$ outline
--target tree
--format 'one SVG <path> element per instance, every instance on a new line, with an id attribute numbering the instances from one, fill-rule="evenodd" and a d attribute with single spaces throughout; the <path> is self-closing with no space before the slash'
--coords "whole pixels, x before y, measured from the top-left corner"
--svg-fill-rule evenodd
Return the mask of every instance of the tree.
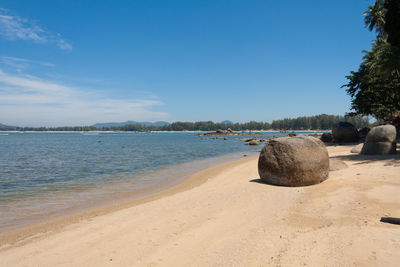
<path id="1" fill-rule="evenodd" d="M 364 51 L 365 54 L 357 72 L 353 70 L 347 77 L 348 83 L 342 87 L 347 87 L 347 93 L 352 97 L 352 112 L 348 115 L 354 115 L 358 114 L 375 116 L 378 120 L 395 121 L 400 115 L 400 35 L 399 31 L 400 27 L 400 0 L 376 0 L 375 4 L 369 7 L 367 12 L 365 12 L 365 24 L 371 32 L 374 28 L 377 33 L 376 39 L 370 51 Z"/>

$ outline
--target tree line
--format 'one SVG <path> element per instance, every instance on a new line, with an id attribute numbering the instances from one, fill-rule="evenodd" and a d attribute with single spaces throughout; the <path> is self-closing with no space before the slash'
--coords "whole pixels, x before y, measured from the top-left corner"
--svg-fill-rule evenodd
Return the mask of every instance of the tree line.
<path id="1" fill-rule="evenodd" d="M 93 126 L 59 127 L 18 127 L 6 126 L 10 128 L 4 128 L 4 125 L 0 125 L 0 130 L 29 131 L 136 131 L 140 132 L 153 131 L 215 131 L 219 129 L 226 130 L 229 128 L 234 131 L 259 130 L 330 130 L 335 123 L 341 121 L 347 121 L 359 128 L 369 126 L 369 121 L 367 117 L 357 116 L 349 117 L 334 115 L 320 114 L 322 115 L 310 116 L 306 116 L 295 118 L 288 118 L 272 121 L 272 123 L 251 121 L 244 123 L 218 123 L 210 121 L 186 122 L 174 122 L 168 125 L 162 126 L 147 126 L 140 124 L 131 124 L 115 127 L 107 127 L 97 128 Z"/>
<path id="2" fill-rule="evenodd" d="M 379 121 L 389 122 L 400 128 L 400 0 L 376 0 L 374 4 L 368 7 L 364 17 L 365 26 L 371 31 L 375 30 L 376 37 L 370 50 L 364 51 L 364 57 L 357 71 L 351 71 L 350 75 L 346 76 L 348 83 L 342 87 L 347 87 L 346 91 L 352 97 L 352 108 L 353 112 L 348 115 L 362 114 L 360 115 L 372 115 Z"/>

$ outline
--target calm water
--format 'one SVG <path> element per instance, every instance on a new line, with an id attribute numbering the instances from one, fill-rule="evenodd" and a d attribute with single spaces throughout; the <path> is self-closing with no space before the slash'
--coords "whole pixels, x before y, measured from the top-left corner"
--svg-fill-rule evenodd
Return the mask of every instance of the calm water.
<path id="1" fill-rule="evenodd" d="M 231 136 L 227 141 L 211 139 L 204 140 L 192 133 L 108 133 L 92 134 L 70 133 L 10 133 L 0 135 L 0 231 L 20 226 L 24 224 L 34 222 L 49 216 L 78 207 L 87 206 L 106 199 L 114 199 L 118 195 L 130 195 L 143 189 L 150 188 L 183 178 L 190 173 L 212 164 L 243 156 L 231 153 L 255 151 L 262 147 L 248 146 Z M 279 135 L 279 133 L 268 133 L 263 136 Z"/>

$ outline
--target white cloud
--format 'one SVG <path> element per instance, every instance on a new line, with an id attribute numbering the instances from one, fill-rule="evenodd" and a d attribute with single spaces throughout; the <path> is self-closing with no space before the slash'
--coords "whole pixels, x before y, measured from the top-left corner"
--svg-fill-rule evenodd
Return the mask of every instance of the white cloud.
<path id="1" fill-rule="evenodd" d="M 1 56 L 0 59 L 0 63 L 12 67 L 15 71 L 20 72 L 21 72 L 26 69 L 31 65 L 39 65 L 47 67 L 55 67 L 56 65 L 52 63 L 27 59 L 23 58 L 5 56 Z"/>
<path id="2" fill-rule="evenodd" d="M 133 120 L 144 120 L 148 121 L 161 120 L 165 120 L 169 118 L 168 114 L 164 112 L 157 112 L 152 110 L 153 107 L 163 103 L 156 99 L 121 99 L 106 96 L 104 93 L 92 90 L 73 87 L 54 82 L 41 79 L 37 77 L 19 74 L 13 75 L 0 70 L 0 123 L 27 126 L 37 126 L 90 125 L 97 122 L 103 122 Z"/>
<path id="3" fill-rule="evenodd" d="M 67 50 L 72 50 L 72 45 L 63 39 L 62 39 L 60 34 L 54 34 L 50 32 L 45 30 L 38 26 L 33 22 L 25 18 L 22 18 L 16 15 L 11 15 L 7 9 L 0 8 L 0 33 L 5 39 L 10 40 L 22 40 L 33 41 L 39 43 L 55 43 L 60 49 Z"/>

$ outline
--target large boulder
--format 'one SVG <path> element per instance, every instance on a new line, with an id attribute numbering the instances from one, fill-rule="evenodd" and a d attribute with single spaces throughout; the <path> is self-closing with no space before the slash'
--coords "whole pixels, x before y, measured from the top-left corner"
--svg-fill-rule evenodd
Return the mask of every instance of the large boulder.
<path id="1" fill-rule="evenodd" d="M 332 127 L 332 134 L 335 141 L 340 142 L 355 142 L 359 140 L 360 139 L 358 131 L 356 127 L 352 124 L 348 122 L 342 122 L 344 121 L 336 123 Z"/>
<path id="2" fill-rule="evenodd" d="M 382 154 L 396 154 L 396 128 L 392 125 L 383 125 L 377 126 L 371 129 L 366 137 L 365 143 L 361 151 L 361 154 L 371 155 Z"/>
<path id="3" fill-rule="evenodd" d="M 306 186 L 320 183 L 328 178 L 329 172 L 329 158 L 327 150 L 323 142 L 316 138 L 307 136 L 298 136 L 294 137 L 286 137 L 270 140 L 261 151 L 258 163 L 258 170 L 261 180 L 270 184 L 288 186 Z"/>
<path id="4" fill-rule="evenodd" d="M 373 127 L 369 132 L 366 137 L 366 143 L 375 142 L 391 142 L 391 143 L 396 141 L 396 128 L 392 125 L 381 125 L 379 126 Z"/>

